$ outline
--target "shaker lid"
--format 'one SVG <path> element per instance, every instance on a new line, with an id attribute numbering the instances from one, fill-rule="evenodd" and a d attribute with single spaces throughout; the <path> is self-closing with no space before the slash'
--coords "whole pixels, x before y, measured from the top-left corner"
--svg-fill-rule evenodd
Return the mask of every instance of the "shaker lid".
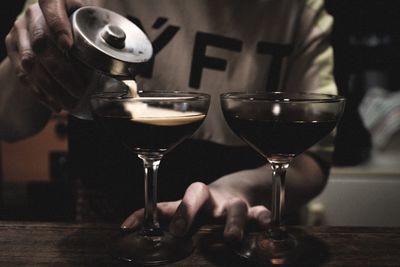
<path id="1" fill-rule="evenodd" d="M 103 8 L 92 6 L 86 6 L 80 8 L 73 13 L 71 17 L 72 28 L 74 36 L 74 46 L 72 50 L 73 55 L 86 64 L 95 69 L 112 76 L 134 77 L 137 73 L 141 64 L 148 61 L 152 56 L 153 51 L 151 43 L 143 31 L 128 19 L 112 11 Z"/>

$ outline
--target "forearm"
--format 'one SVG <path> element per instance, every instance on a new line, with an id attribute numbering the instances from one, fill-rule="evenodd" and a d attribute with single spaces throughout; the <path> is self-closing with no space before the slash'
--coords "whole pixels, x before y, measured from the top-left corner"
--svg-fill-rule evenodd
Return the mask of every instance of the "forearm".
<path id="1" fill-rule="evenodd" d="M 287 185 L 286 190 L 287 194 L 286 209 L 290 211 L 291 210 L 295 210 L 302 206 L 322 192 L 327 182 L 329 172 L 324 172 L 321 168 L 319 164 L 311 157 L 305 153 L 295 158 L 291 164 L 287 172 Z"/>
<path id="2" fill-rule="evenodd" d="M 7 58 L 0 63 L 0 81 L 1 85 L 0 96 L 0 140 L 9 141 L 14 141 L 28 137 L 33 135 L 40 131 L 47 123 L 50 117 L 51 112 L 31 95 L 28 90 L 24 90 L 24 89 L 18 80 L 10 62 L 8 58 Z"/>
<path id="3" fill-rule="evenodd" d="M 288 169 L 286 177 L 286 210 L 296 210 L 321 192 L 326 183 L 327 177 L 314 159 L 306 154 L 302 154 L 294 158 Z M 270 165 L 266 164 L 255 169 L 245 170 L 227 175 L 210 184 L 210 189 L 217 189 L 224 192 L 235 192 L 235 194 L 247 202 L 251 206 L 263 204 L 270 208 L 272 185 L 272 171 Z"/>

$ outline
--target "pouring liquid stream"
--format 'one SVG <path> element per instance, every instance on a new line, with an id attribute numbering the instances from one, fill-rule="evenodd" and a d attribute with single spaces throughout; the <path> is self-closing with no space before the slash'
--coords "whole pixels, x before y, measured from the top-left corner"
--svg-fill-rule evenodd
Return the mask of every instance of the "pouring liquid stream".
<path id="1" fill-rule="evenodd" d="M 165 108 L 155 107 L 143 102 L 137 101 L 133 101 L 124 103 L 124 107 L 125 111 L 131 115 L 131 120 L 136 122 L 155 125 L 162 126 L 174 126 L 192 123 L 204 119 L 205 114 L 199 112 L 193 111 L 189 111 Z M 128 88 L 127 96 L 128 95 L 134 98 L 140 98 L 140 95 L 138 93 L 137 83 L 133 80 L 124 80 L 122 81 Z M 185 96 L 181 98 L 184 100 Z"/>

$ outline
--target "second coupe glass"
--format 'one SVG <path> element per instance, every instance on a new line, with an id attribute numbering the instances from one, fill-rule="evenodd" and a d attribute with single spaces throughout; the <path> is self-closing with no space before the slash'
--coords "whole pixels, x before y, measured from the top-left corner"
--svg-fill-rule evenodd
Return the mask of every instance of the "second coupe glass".
<path id="1" fill-rule="evenodd" d="M 237 252 L 242 256 L 254 261 L 272 264 L 284 264 L 296 247 L 297 241 L 295 237 L 287 232 L 282 222 L 282 211 L 284 207 L 285 193 L 285 174 L 293 158 L 306 150 L 326 136 L 335 128 L 343 112 L 345 99 L 341 96 L 322 94 L 279 92 L 263 93 L 238 93 L 223 93 L 220 98 L 223 112 L 226 120 L 231 129 L 249 145 L 266 159 L 272 169 L 272 194 L 271 207 L 272 217 L 269 229 L 255 236 L 248 236 L 241 245 L 237 248 Z"/>

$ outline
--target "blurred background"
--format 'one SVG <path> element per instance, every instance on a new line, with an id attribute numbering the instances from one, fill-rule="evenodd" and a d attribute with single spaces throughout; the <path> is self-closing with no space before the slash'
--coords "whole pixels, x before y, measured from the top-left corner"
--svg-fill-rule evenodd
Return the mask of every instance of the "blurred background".
<path id="1" fill-rule="evenodd" d="M 325 0 L 327 10 L 335 19 L 332 40 L 335 56 L 335 78 L 341 94 L 347 97 L 347 104 L 344 118 L 339 126 L 335 145 L 334 164 L 328 184 L 324 191 L 303 210 L 302 223 L 310 225 L 396 226 L 400 226 L 400 156 L 400 15 L 400 0 Z M 74 219 L 74 197 L 72 186 L 66 175 L 66 165 L 68 160 L 67 141 L 67 124 L 66 114 L 54 115 L 47 127 L 39 134 L 31 138 L 12 144 L 0 143 L 0 220 L 69 221 Z M 21 9 L 24 1 L 14 0 L 9 9 L 1 8 L 1 40 L 3 40 Z M 4 41 L 0 44 L 1 60 L 5 57 Z"/>
<path id="2" fill-rule="evenodd" d="M 325 0 L 327 10 L 335 19 L 332 42 L 335 53 L 335 75 L 340 93 L 348 98 L 344 118 L 339 126 L 335 147 L 334 164 L 328 184 L 323 193 L 309 204 L 304 220 L 308 224 L 371 226 L 400 226 L 400 176 L 400 16 L 400 1 L 392 0 Z"/>

